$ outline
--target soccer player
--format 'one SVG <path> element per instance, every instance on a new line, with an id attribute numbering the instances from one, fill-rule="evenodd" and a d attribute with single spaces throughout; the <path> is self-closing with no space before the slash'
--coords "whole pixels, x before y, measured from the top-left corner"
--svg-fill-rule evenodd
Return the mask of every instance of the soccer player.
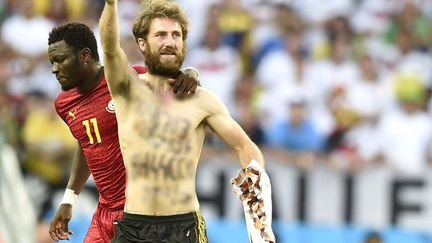
<path id="1" fill-rule="evenodd" d="M 119 130 L 119 138 L 124 159 L 127 178 L 125 212 L 122 218 L 117 224 L 115 236 L 112 242 L 116 243 L 131 242 L 153 242 L 199 243 L 207 242 L 204 220 L 200 212 L 195 187 L 196 172 L 205 134 L 205 127 L 209 127 L 234 149 L 238 156 L 242 167 L 246 169 L 254 161 L 254 168 L 259 169 L 258 177 L 266 172 L 263 170 L 264 160 L 262 154 L 258 148 L 249 138 L 240 126 L 232 119 L 224 105 L 216 95 L 208 90 L 198 87 L 194 96 L 186 100 L 174 99 L 167 79 L 177 73 L 182 65 L 186 51 L 185 43 L 188 31 L 187 17 L 175 2 L 165 0 L 143 1 L 143 8 L 135 20 L 133 30 L 135 38 L 143 54 L 148 72 L 140 75 L 128 65 L 128 60 L 119 42 L 117 0 L 105 0 L 105 5 L 100 21 L 101 37 L 104 54 L 105 71 L 109 89 L 116 103 L 116 111 Z M 263 221 L 263 226 L 271 220 L 271 205 L 257 204 L 260 217 L 265 210 L 268 219 Z M 252 193 L 243 194 L 244 200 L 259 199 Z M 274 237 L 272 233 L 269 240 L 256 242 L 274 242 Z M 269 237 L 259 231 L 258 237 Z M 241 176 L 237 181 L 243 181 Z"/>
<path id="2" fill-rule="evenodd" d="M 72 209 L 75 199 L 82 189 L 90 174 L 93 176 L 99 195 L 99 203 L 84 241 L 90 243 L 108 243 L 114 235 L 114 220 L 120 218 L 123 213 L 125 198 L 125 170 L 118 140 L 118 132 L 115 111 L 115 104 L 108 90 L 104 72 L 104 67 L 100 64 L 95 36 L 88 26 L 81 23 L 68 23 L 53 28 L 49 35 L 48 42 L 48 51 L 49 59 L 52 65 L 52 72 L 60 83 L 62 90 L 55 102 L 55 107 L 58 114 L 69 127 L 78 144 L 68 184 L 62 201 L 51 223 L 49 232 L 53 240 L 63 240 L 68 239 L 71 232 L 68 228 L 68 223 L 72 216 Z M 174 87 L 174 92 L 183 98 L 184 94 L 193 93 L 197 85 L 197 80 L 180 72 L 169 81 Z M 143 73 L 147 70 L 142 66 L 136 66 L 132 69 L 137 73 Z"/>

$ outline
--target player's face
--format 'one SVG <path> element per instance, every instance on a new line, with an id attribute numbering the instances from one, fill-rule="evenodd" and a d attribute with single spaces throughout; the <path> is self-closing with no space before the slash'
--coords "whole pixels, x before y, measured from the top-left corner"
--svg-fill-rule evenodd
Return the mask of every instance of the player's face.
<path id="1" fill-rule="evenodd" d="M 59 82 L 61 86 L 62 90 L 68 90 L 78 86 L 80 81 L 78 69 L 80 65 L 78 53 L 68 46 L 65 41 L 60 41 L 50 45 L 48 49 L 48 54 L 50 62 L 52 66 L 52 73 L 55 74 L 56 78 Z"/>
<path id="2" fill-rule="evenodd" d="M 161 75 L 172 75 L 178 73 L 183 63 L 186 50 L 182 36 L 182 29 L 178 22 L 174 20 L 166 18 L 156 18 L 152 20 L 147 38 L 147 40 L 141 39 L 139 40 L 140 46 L 144 52 L 145 63 L 150 72 Z"/>

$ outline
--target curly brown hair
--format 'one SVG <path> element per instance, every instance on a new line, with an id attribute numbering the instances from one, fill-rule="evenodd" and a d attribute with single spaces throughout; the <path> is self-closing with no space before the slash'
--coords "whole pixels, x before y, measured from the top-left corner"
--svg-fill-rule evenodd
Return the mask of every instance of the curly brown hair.
<path id="1" fill-rule="evenodd" d="M 177 3 L 171 1 L 165 0 L 150 0 L 148 1 L 143 1 L 141 10 L 138 14 L 134 22 L 132 31 L 136 42 L 138 42 L 138 38 L 142 38 L 146 39 L 150 28 L 150 24 L 153 19 L 158 18 L 167 18 L 176 20 L 180 24 L 182 31 L 182 38 L 184 42 L 187 38 L 189 24 L 185 13 Z"/>

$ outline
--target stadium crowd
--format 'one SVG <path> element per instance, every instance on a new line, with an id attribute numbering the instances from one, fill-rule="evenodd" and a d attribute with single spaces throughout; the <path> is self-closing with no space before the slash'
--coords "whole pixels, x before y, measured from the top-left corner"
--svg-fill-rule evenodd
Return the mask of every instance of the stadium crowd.
<path id="1" fill-rule="evenodd" d="M 279 161 L 306 171 L 319 163 L 335 169 L 353 172 L 378 164 L 387 166 L 401 174 L 418 175 L 432 167 L 432 55 L 432 0 L 178 0 L 187 12 L 191 24 L 185 65 L 199 69 L 201 85 L 216 92 L 255 143 L 264 151 L 268 161 Z M 47 57 L 48 33 L 55 25 L 69 21 L 79 21 L 91 26 L 99 39 L 98 22 L 104 1 L 100 0 L 0 0 L 0 147 L 13 149 L 16 153 L 18 165 L 9 165 L 13 160 L 0 159 L 0 175 L 3 167 L 16 166 L 19 173 L 11 180 L 22 180 L 29 193 L 29 198 L 35 210 L 35 219 L 38 223 L 38 242 L 50 242 L 47 227 L 49 216 L 65 186 L 76 144 L 68 129 L 55 112 L 53 101 L 60 90 Z M 138 50 L 131 31 L 132 21 L 141 1 L 135 0 L 119 0 L 121 42 L 132 64 L 143 64 L 142 55 Z M 210 160 L 224 152 L 229 153 L 217 138 L 208 135 L 202 160 Z"/>

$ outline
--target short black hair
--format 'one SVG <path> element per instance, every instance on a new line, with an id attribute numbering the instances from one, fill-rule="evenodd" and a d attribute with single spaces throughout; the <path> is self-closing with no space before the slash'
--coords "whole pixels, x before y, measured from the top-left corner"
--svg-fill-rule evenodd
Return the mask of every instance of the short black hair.
<path id="1" fill-rule="evenodd" d="M 97 61 L 99 61 L 99 56 L 97 48 L 97 44 L 95 36 L 93 31 L 86 25 L 82 23 L 76 22 L 70 22 L 54 27 L 49 34 L 48 45 L 64 40 L 68 45 L 74 48 L 78 51 L 88 47 L 91 51 L 92 58 Z"/>

